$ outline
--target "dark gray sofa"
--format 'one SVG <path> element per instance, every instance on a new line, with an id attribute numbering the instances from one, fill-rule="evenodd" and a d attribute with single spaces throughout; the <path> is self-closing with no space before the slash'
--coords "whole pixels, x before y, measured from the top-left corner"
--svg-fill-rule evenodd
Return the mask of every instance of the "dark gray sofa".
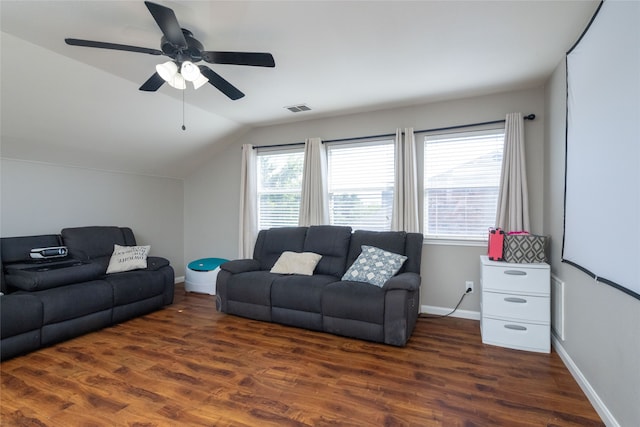
<path id="1" fill-rule="evenodd" d="M 122 246 L 136 246 L 136 241 L 131 228 L 94 226 L 62 229 L 61 234 L 1 238 L 2 278 L 2 295 L 0 299 L 0 360 L 4 360 L 142 315 L 172 303 L 174 294 L 174 272 L 167 259 L 156 257 L 147 257 L 147 268 L 117 273 L 105 274 L 116 243 Z M 69 252 L 67 256 L 42 260 L 32 260 L 29 254 L 31 249 L 65 245 Z"/>
<path id="2" fill-rule="evenodd" d="M 275 228 L 259 231 L 252 259 L 234 260 L 221 265 L 217 278 L 217 309 L 222 312 L 254 319 L 278 323 L 399 346 L 404 346 L 412 334 L 419 312 L 420 268 L 423 237 L 417 233 L 394 232 L 352 231 L 350 227 L 328 226 Z M 340 280 L 360 254 L 362 245 L 372 246 L 408 257 L 397 274 L 380 287 L 368 283 Z M 311 252 L 323 255 L 311 276 L 274 274 L 269 271 L 284 251 Z"/>

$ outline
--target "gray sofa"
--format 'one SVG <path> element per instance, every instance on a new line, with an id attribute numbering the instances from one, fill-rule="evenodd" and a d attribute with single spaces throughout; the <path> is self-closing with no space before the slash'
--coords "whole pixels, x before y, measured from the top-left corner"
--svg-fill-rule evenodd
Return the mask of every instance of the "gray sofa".
<path id="1" fill-rule="evenodd" d="M 350 227 L 329 226 L 275 228 L 259 231 L 252 259 L 232 260 L 221 265 L 217 278 L 217 309 L 222 312 L 259 320 L 273 322 L 403 347 L 411 336 L 419 313 L 420 270 L 423 236 L 417 233 L 394 232 L 352 231 Z M 400 270 L 381 287 L 358 281 L 340 280 L 359 255 L 363 244 L 408 257 Z M 270 270 L 284 251 L 317 253 L 323 255 L 311 276 L 293 274 L 287 275 L 271 273 Z"/>
<path id="2" fill-rule="evenodd" d="M 4 360 L 142 315 L 172 303 L 174 294 L 174 272 L 167 259 L 156 257 L 147 257 L 147 268 L 117 273 L 105 274 L 116 243 L 122 246 L 136 246 L 136 241 L 131 228 L 101 227 L 64 228 L 60 234 L 1 238 L 2 278 L 2 295 L 0 299 L 0 360 Z M 30 257 L 30 249 L 58 246 L 68 247 L 68 255 L 57 258 L 35 260 Z"/>

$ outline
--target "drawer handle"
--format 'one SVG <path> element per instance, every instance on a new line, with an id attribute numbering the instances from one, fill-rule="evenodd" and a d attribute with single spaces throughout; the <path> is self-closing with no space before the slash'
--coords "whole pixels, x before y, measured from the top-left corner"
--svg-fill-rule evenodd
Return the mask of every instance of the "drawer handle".
<path id="1" fill-rule="evenodd" d="M 504 298 L 504 301 L 512 303 L 518 303 L 520 304 L 527 303 L 527 300 L 523 298 L 511 297 L 508 297 Z"/>
<path id="2" fill-rule="evenodd" d="M 526 271 L 514 270 L 506 270 L 505 269 L 504 274 L 518 276 L 526 276 L 527 274 L 527 272 Z"/>
<path id="3" fill-rule="evenodd" d="M 503 326 L 505 328 L 518 331 L 526 331 L 527 329 L 526 327 L 519 325 L 507 324 Z"/>

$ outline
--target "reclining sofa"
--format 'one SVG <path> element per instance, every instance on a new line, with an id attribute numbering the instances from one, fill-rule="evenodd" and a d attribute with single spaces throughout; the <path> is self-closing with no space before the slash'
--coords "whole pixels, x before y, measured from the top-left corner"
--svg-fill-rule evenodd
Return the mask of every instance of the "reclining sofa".
<path id="1" fill-rule="evenodd" d="M 2 291 L 4 295 L 0 296 L 0 360 L 4 360 L 142 315 L 172 303 L 174 294 L 174 272 L 167 259 L 156 257 L 147 257 L 147 268 L 106 274 L 116 244 L 123 246 L 136 246 L 136 241 L 131 228 L 95 226 L 63 229 L 60 234 L 1 238 L 2 282 Z M 45 248 L 66 246 L 68 254 L 46 259 L 33 259 L 31 253 L 34 248 Z"/>
<path id="2" fill-rule="evenodd" d="M 222 312 L 253 319 L 272 322 L 403 347 L 412 334 L 419 312 L 420 269 L 423 238 L 419 233 L 393 232 L 353 231 L 350 227 L 337 226 L 280 227 L 259 231 L 252 259 L 233 260 L 222 264 L 217 277 L 217 309 Z M 399 271 L 385 282 L 377 285 L 343 276 L 361 255 L 363 245 L 407 257 Z M 274 273 L 270 271 L 285 251 L 297 253 L 309 252 L 322 255 L 311 275 Z"/>

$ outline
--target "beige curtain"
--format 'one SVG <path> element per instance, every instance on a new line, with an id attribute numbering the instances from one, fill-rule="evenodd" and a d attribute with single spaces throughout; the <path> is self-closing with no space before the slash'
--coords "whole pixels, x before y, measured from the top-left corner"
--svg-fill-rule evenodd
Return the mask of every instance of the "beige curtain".
<path id="1" fill-rule="evenodd" d="M 413 128 L 404 128 L 404 138 L 401 129 L 397 129 L 395 141 L 395 183 L 392 216 L 391 226 L 391 230 L 396 231 L 419 232 L 418 205 L 418 194 L 415 139 Z"/>
<path id="2" fill-rule="evenodd" d="M 301 197 L 299 220 L 299 225 L 304 226 L 328 224 L 329 220 L 327 193 L 327 160 L 325 147 L 320 138 L 310 138 L 305 141 L 305 148 Z"/>
<path id="3" fill-rule="evenodd" d="M 530 231 L 529 209 L 525 159 L 524 128 L 523 117 L 521 113 L 510 113 L 506 115 L 505 128 L 505 137 L 501 177 L 496 218 L 496 226 L 502 228 L 505 232 L 516 231 Z"/>
<path id="4" fill-rule="evenodd" d="M 255 241 L 257 234 L 257 175 L 257 156 L 254 147 L 250 144 L 243 144 L 242 149 L 241 172 L 241 181 L 239 219 L 239 258 L 252 258 Z"/>

